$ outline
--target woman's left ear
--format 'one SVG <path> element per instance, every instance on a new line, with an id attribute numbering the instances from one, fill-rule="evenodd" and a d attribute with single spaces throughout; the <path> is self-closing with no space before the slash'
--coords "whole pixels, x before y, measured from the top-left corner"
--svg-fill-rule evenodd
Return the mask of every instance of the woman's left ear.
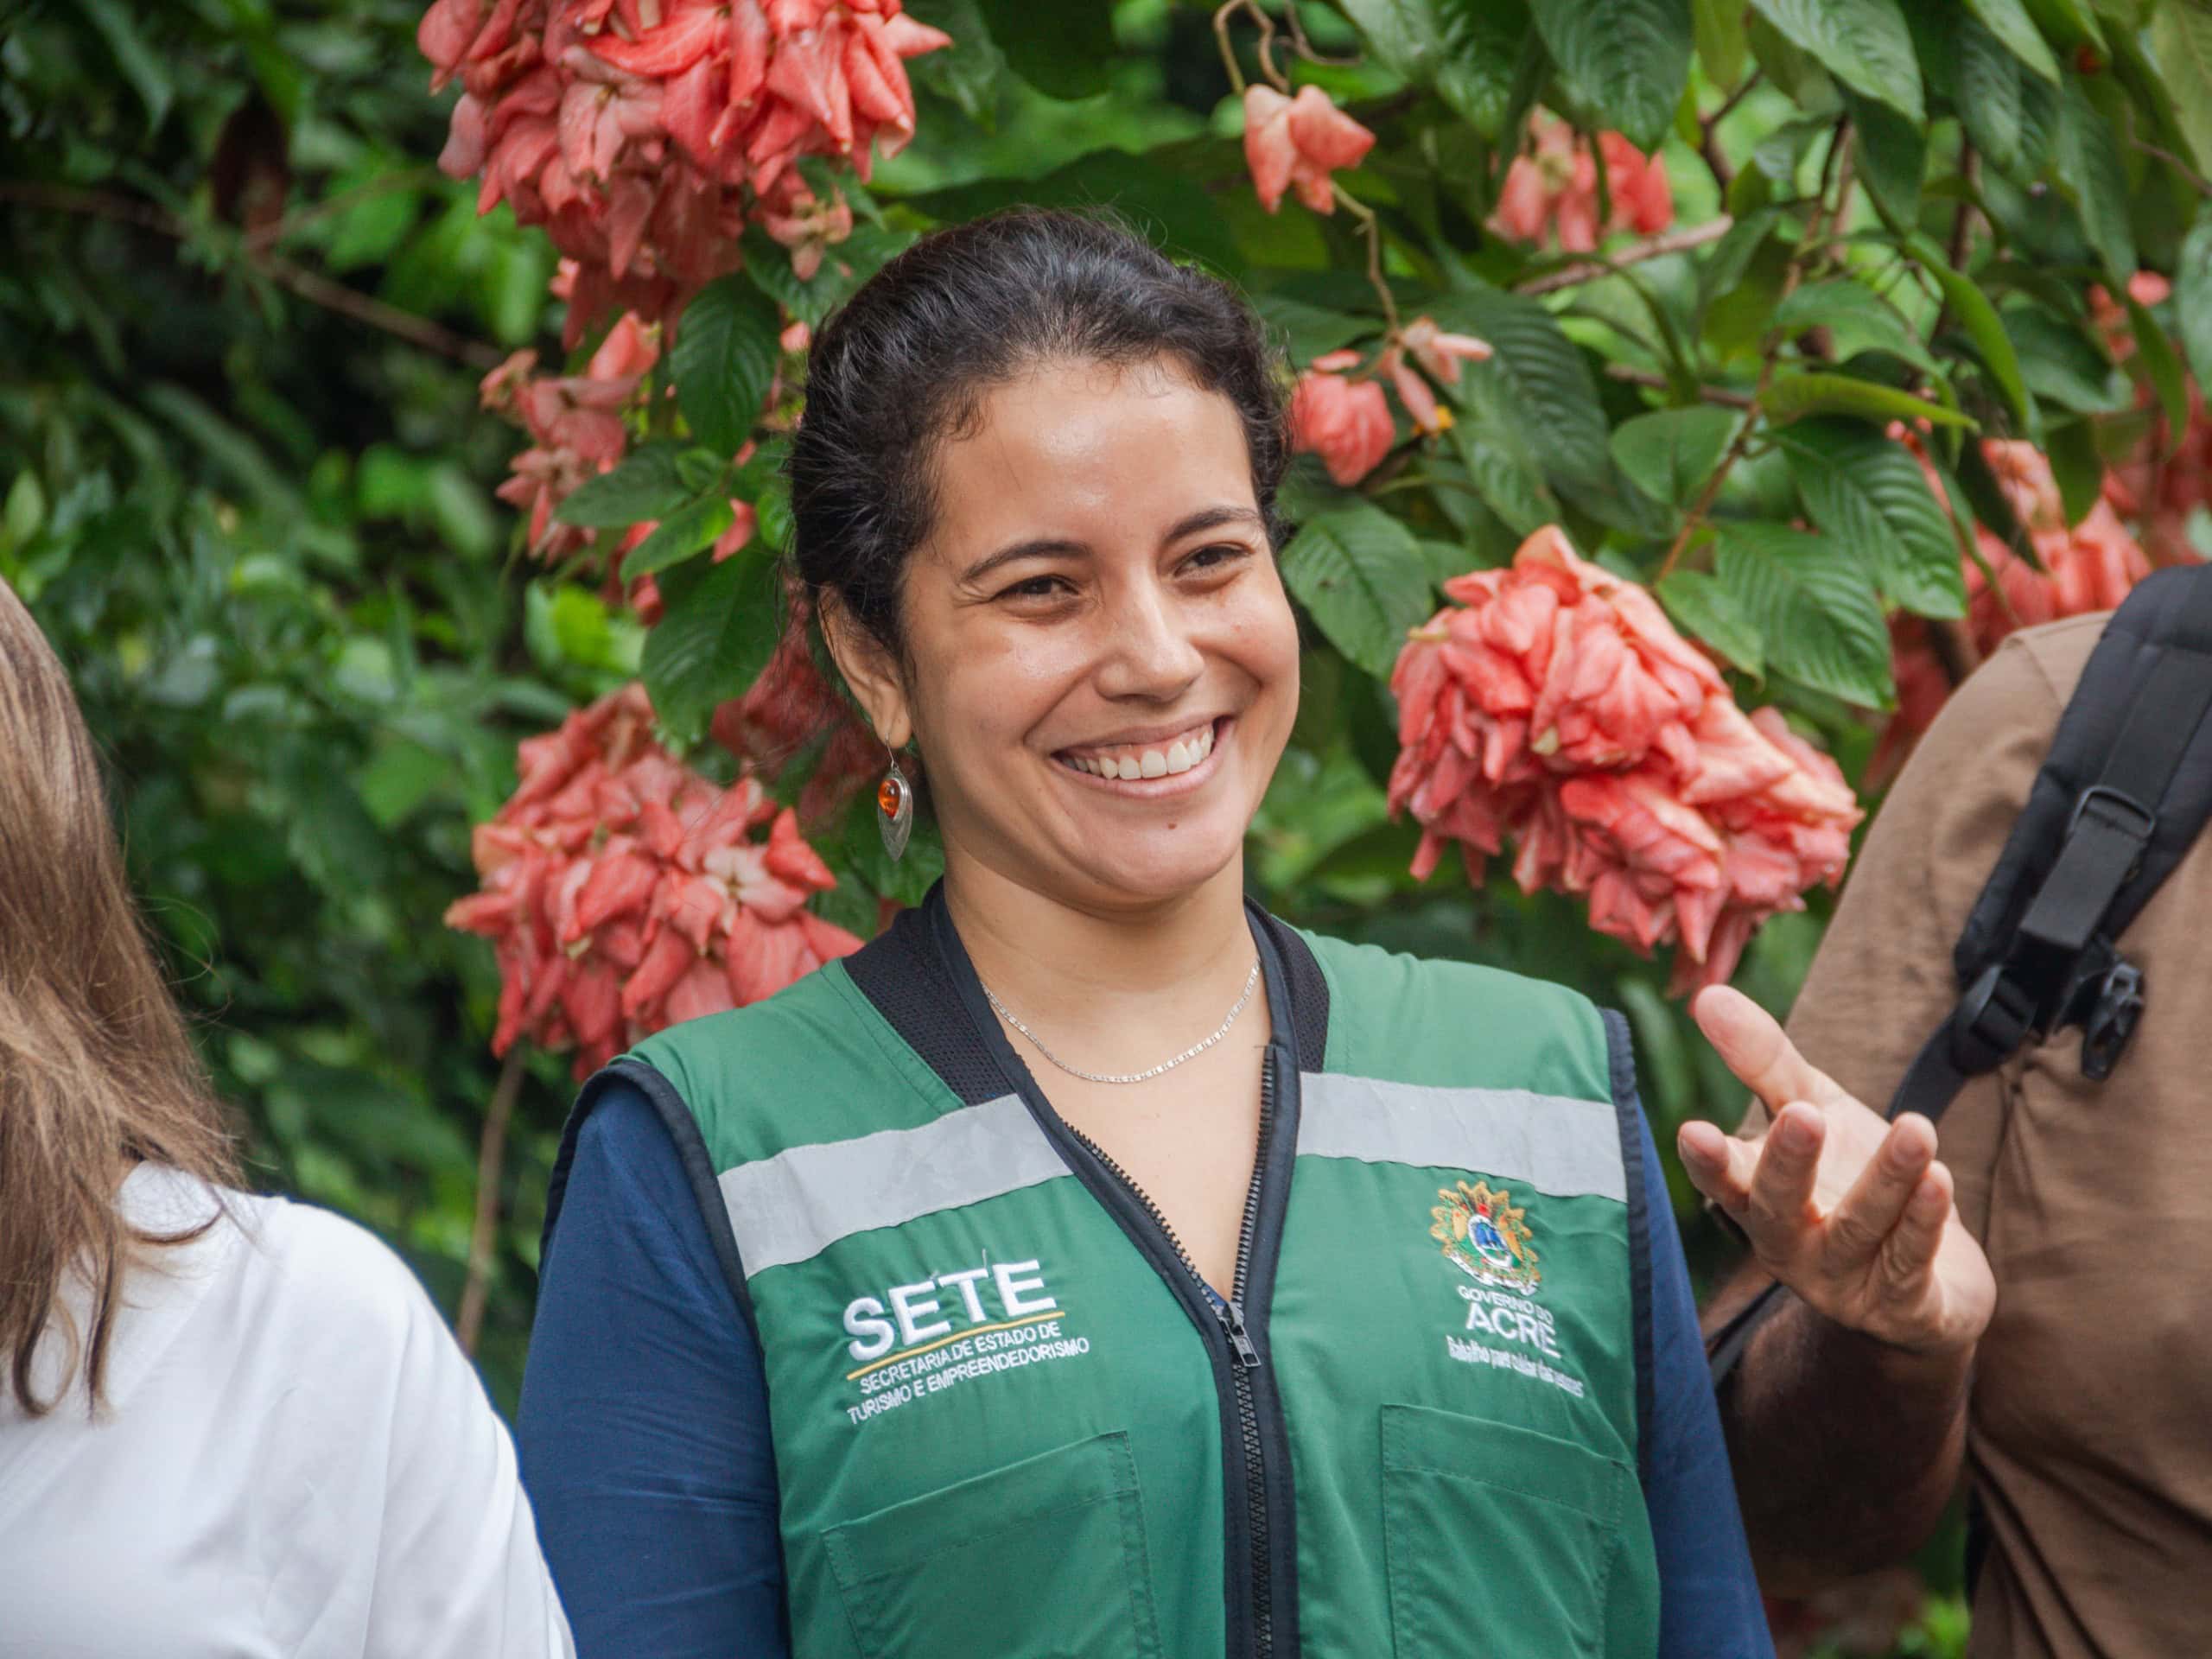
<path id="1" fill-rule="evenodd" d="M 889 651 L 833 596 L 824 596 L 819 615 L 825 641 L 835 663 L 867 716 L 879 741 L 895 752 L 912 738 L 912 723 L 903 677 Z"/>

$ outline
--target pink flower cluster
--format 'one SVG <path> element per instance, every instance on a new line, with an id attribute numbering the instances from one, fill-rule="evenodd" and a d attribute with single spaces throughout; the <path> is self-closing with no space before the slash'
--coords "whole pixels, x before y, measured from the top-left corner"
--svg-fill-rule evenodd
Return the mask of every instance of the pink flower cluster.
<path id="1" fill-rule="evenodd" d="M 1834 760 L 1796 735 L 1772 708 L 1744 715 L 1711 662 L 1680 637 L 1648 591 L 1576 556 L 1561 531 L 1548 526 L 1525 541 L 1510 568 L 1472 571 L 1445 585 L 1456 602 L 1410 636 L 1393 673 L 1402 746 L 1388 793 L 1393 814 L 1409 810 L 1424 830 L 1412 873 L 1426 879 L 1449 842 L 1458 842 L 1472 880 L 1512 838 L 1514 877 L 1525 893 L 1545 887 L 1586 897 L 1592 926 L 1644 950 L 1675 942 L 1675 990 L 1727 980 L 1752 931 L 1770 913 L 1802 908 L 1806 890 L 1840 880 L 1860 810 Z"/>
<path id="2" fill-rule="evenodd" d="M 532 556 L 549 563 L 561 563 L 599 545 L 601 531 L 559 522 L 554 516 L 568 496 L 593 477 L 613 469 L 628 448 L 631 415 L 644 407 L 648 375 L 658 356 L 660 329 L 626 312 L 609 332 L 579 376 L 536 376 L 537 352 L 519 351 L 485 377 L 480 389 L 480 404 L 526 429 L 532 444 L 512 461 L 511 477 L 495 492 L 500 499 L 529 512 L 526 547 Z M 711 544 L 711 559 L 718 563 L 749 543 L 758 525 L 753 505 L 731 499 L 732 524 Z M 622 594 L 621 557 L 653 531 L 658 521 L 645 520 L 628 527 L 607 560 L 607 600 L 614 603 Z M 658 592 L 648 575 L 630 586 L 629 599 L 649 626 L 660 616 Z M 785 338 L 804 350 L 804 324 L 793 324 Z M 768 403 L 772 407 L 781 391 L 780 378 L 772 383 Z M 740 465 L 753 453 L 750 442 L 734 457 Z"/>
<path id="3" fill-rule="evenodd" d="M 1968 603 L 1959 667 L 1969 670 L 2017 629 L 2113 608 L 2151 569 L 2151 561 L 2115 512 L 2113 479 L 2107 477 L 2104 493 L 2078 525 L 2068 525 L 2059 490 L 2047 457 L 2025 441 L 1984 440 L 1983 452 L 2043 568 L 2037 570 L 1986 527 L 1975 526 L 1979 560 L 1961 559 Z M 1866 770 L 1870 785 L 1891 777 L 1946 701 L 1954 683 L 1922 620 L 1899 616 L 1891 625 L 1898 704 L 1884 727 Z M 1917 448 L 1900 427 L 1891 432 Z M 1931 487 L 1942 491 L 1931 471 Z"/>
<path id="4" fill-rule="evenodd" d="M 1447 430 L 1452 419 L 1413 363 L 1445 385 L 1459 383 L 1461 360 L 1483 360 L 1492 355 L 1489 344 L 1474 337 L 1442 331 L 1431 317 L 1423 316 L 1392 336 L 1375 364 L 1357 375 L 1347 374 L 1362 364 L 1362 353 L 1347 348 L 1316 357 L 1294 386 L 1290 408 L 1292 448 L 1319 454 L 1334 482 L 1349 488 L 1380 463 L 1395 442 L 1395 425 L 1378 378 L 1388 378 L 1418 431 L 1427 435 Z"/>
<path id="5" fill-rule="evenodd" d="M 493 1052 L 503 1054 L 522 1036 L 553 1051 L 574 1049 L 580 1078 L 633 1042 L 670 1024 L 760 1001 L 861 942 L 805 909 L 810 895 L 835 887 L 830 872 L 799 833 L 794 812 L 779 808 L 750 775 L 722 789 L 677 762 L 652 737 L 653 715 L 642 688 L 632 685 L 570 715 L 558 729 L 518 746 L 519 787 L 493 820 L 475 827 L 472 850 L 483 888 L 448 908 L 446 925 L 492 938 L 504 977 Z"/>
<path id="6" fill-rule="evenodd" d="M 2188 385 L 2189 416 L 2183 431 L 2171 434 L 2162 415 L 2133 454 L 2107 473 L 2102 493 L 2120 518 L 2133 524 L 2152 561 L 2158 563 L 2194 561 L 2200 557 L 2188 538 L 2187 524 L 2195 509 L 2212 505 L 2212 417 L 2208 415 L 2202 391 L 2192 376 Z M 2128 315 L 2101 287 L 2089 290 L 2091 315 L 2105 333 L 2107 346 L 2114 359 L 2125 363 L 2137 349 Z M 2156 272 L 2139 271 L 2128 284 L 2129 296 L 2146 307 L 2158 305 L 2171 295 L 2171 283 Z M 2138 403 L 2148 407 L 2156 402 L 2148 386 L 2139 389 Z"/>
<path id="7" fill-rule="evenodd" d="M 895 0 L 433 0 L 417 31 L 418 46 L 434 65 L 433 90 L 456 78 L 464 86 L 439 165 L 452 177 L 481 176 L 480 211 L 506 200 L 523 225 L 541 225 L 576 265 L 569 287 L 569 345 L 607 309 L 628 309 L 650 321 L 672 321 L 693 292 L 739 263 L 738 239 L 748 218 L 762 222 L 810 275 L 823 246 L 851 227 L 842 200 L 819 203 L 793 165 L 810 154 L 844 158 L 866 180 L 875 147 L 892 156 L 913 136 L 915 105 L 903 60 L 950 44 L 950 37 L 905 15 Z"/>
<path id="8" fill-rule="evenodd" d="M 1605 236 L 1629 229 L 1645 236 L 1663 230 L 1673 221 L 1674 206 L 1665 168 L 1614 130 L 1599 133 L 1596 143 L 1605 162 L 1611 213 L 1600 224 L 1597 166 L 1589 143 L 1562 120 L 1540 113 L 1529 124 L 1533 145 L 1510 166 L 1491 223 L 1502 235 L 1535 245 L 1550 238 L 1562 251 L 1591 253 Z"/>
<path id="9" fill-rule="evenodd" d="M 518 351 L 484 378 L 480 389 L 480 403 L 524 429 L 532 443 L 512 462 L 512 475 L 496 492 L 500 499 L 529 512 L 527 546 L 533 556 L 550 562 L 563 561 L 591 543 L 596 532 L 557 523 L 553 516 L 562 501 L 589 479 L 613 468 L 628 448 L 630 428 L 624 416 L 639 399 L 640 391 L 658 355 L 660 329 L 626 313 L 609 332 L 579 376 L 534 375 L 539 355 L 533 350 Z"/>
<path id="10" fill-rule="evenodd" d="M 1376 143 L 1375 134 L 1338 108 L 1321 88 L 1308 84 L 1290 98 L 1264 83 L 1254 83 L 1244 93 L 1244 149 L 1261 205 L 1271 214 L 1278 211 L 1284 192 L 1294 188 L 1305 206 L 1324 214 L 1333 213 L 1333 170 L 1357 166 Z"/>

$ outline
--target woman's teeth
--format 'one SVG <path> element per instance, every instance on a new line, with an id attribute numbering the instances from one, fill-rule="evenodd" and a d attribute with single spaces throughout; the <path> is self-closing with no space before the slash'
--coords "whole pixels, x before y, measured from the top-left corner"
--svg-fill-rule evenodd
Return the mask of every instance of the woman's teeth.
<path id="1" fill-rule="evenodd" d="M 1103 778 L 1132 780 L 1177 774 L 1189 770 L 1209 755 L 1214 745 L 1214 728 L 1207 723 L 1161 748 L 1126 747 L 1106 753 L 1062 757 L 1073 767 Z"/>

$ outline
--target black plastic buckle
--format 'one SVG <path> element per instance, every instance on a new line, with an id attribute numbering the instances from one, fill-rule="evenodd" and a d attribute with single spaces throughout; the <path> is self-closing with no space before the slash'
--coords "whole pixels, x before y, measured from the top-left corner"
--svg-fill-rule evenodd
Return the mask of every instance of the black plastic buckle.
<path id="1" fill-rule="evenodd" d="M 2113 963 L 2097 987 L 2092 1004 L 2082 1020 L 2082 1067 L 2084 1077 L 2099 1083 L 2107 1078 L 2129 1045 L 2145 1007 L 2144 974 L 2133 964 L 2123 960 Z"/>
<path id="2" fill-rule="evenodd" d="M 1990 1070 L 2014 1053 L 2038 1027 L 2040 1012 L 2033 995 L 2004 976 L 2002 963 L 1989 967 L 1974 982 L 1955 1009 L 1953 1019 L 1953 1048 L 1960 1070 L 1971 1076 Z M 1980 1052 L 1961 1052 L 1962 1044 L 1979 1045 Z"/>
<path id="3" fill-rule="evenodd" d="M 2133 835 L 2146 846 L 2155 835 L 2158 820 L 2156 812 L 2123 792 L 2099 783 L 2085 789 L 2076 799 L 2068 822 L 2067 835 L 2069 838 L 2093 802 L 2102 801 L 2118 808 L 2140 823 L 2139 830 L 2129 824 L 2117 823 L 2113 826 Z"/>

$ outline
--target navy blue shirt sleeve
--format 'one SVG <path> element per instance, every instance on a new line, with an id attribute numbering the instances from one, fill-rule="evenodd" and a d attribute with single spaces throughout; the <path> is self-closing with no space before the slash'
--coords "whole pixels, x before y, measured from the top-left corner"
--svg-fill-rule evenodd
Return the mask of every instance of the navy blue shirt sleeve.
<path id="1" fill-rule="evenodd" d="M 542 1264 L 540 1294 L 517 1426 L 521 1469 L 545 1554 L 582 1659 L 784 1659 L 789 1651 L 774 1469 L 762 1357 L 725 1280 L 671 1135 L 642 1091 L 620 1083 L 610 1087 L 580 1131 L 552 1249 Z"/>
<path id="2" fill-rule="evenodd" d="M 1660 1659 L 1772 1659 L 1773 1649 L 1744 1531 L 1680 1236 L 1672 1218 L 1664 1176 L 1647 1122 L 1641 1133 L 1644 1192 L 1649 1196 L 1654 1397 L 1649 1476 L 1645 1496 L 1657 1554 L 1662 1594 Z"/>

